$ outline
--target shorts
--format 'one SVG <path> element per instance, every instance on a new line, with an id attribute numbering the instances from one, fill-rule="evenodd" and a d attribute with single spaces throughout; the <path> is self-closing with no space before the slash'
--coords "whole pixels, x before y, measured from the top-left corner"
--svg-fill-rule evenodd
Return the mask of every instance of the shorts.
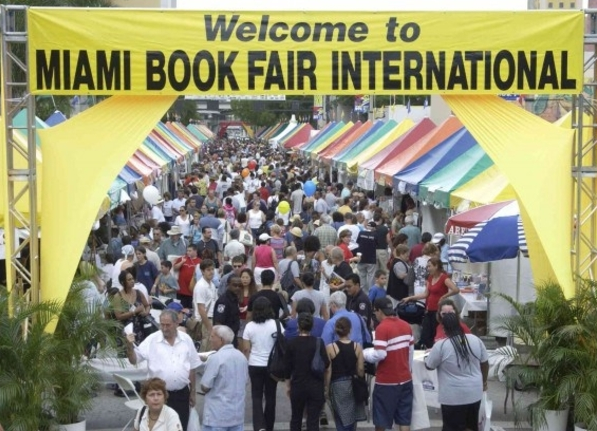
<path id="1" fill-rule="evenodd" d="M 465 429 L 476 431 L 478 430 L 478 418 L 480 405 L 480 401 L 475 402 L 475 403 L 463 405 L 446 405 L 442 404 L 441 407 L 443 426 L 443 430 L 448 431 L 455 431 Z"/>
<path id="2" fill-rule="evenodd" d="M 383 427 L 386 429 L 392 429 L 394 423 L 403 426 L 410 426 L 412 413 L 413 397 L 413 383 L 411 381 L 400 385 L 385 385 L 375 384 L 374 387 L 372 401 L 372 416 L 373 422 L 376 427 Z"/>

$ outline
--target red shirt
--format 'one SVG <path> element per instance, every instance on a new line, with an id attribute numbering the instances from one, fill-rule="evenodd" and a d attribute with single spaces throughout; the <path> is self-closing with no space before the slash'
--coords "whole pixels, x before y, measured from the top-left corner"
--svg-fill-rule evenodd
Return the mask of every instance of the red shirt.
<path id="1" fill-rule="evenodd" d="M 411 248 L 410 252 L 409 257 L 410 262 L 414 262 L 414 260 L 418 257 L 422 256 L 422 251 L 424 247 L 425 243 L 418 243 L 420 244 L 416 244 Z"/>
<path id="2" fill-rule="evenodd" d="M 196 266 L 201 263 L 201 259 L 197 257 L 197 258 L 192 259 L 187 256 L 182 256 L 175 261 L 174 264 L 181 263 L 182 259 L 186 257 L 186 261 L 182 265 L 179 270 L 179 274 L 178 281 L 180 289 L 178 292 L 179 294 L 187 296 L 192 296 L 190 289 L 190 283 L 193 277 L 195 270 Z"/>
<path id="3" fill-rule="evenodd" d="M 439 324 L 436 330 L 436 335 L 434 341 L 436 342 L 447 337 L 444 330 L 443 325 Z M 471 332 L 469 328 L 464 322 L 460 322 L 460 325 L 462 329 L 465 334 L 471 334 Z"/>
<path id="4" fill-rule="evenodd" d="M 386 358 L 378 363 L 376 375 L 376 383 L 381 384 L 401 384 L 412 380 L 410 368 L 410 349 L 414 342 L 410 325 L 406 322 L 396 317 L 388 316 L 376 327 L 374 345 L 375 350 L 385 350 L 387 354 Z"/>
<path id="5" fill-rule="evenodd" d="M 261 199 L 267 202 L 267 201 L 270 196 L 270 194 L 267 188 L 266 187 L 262 187 L 259 189 L 260 197 Z"/>
<path id="6" fill-rule="evenodd" d="M 432 276 L 429 276 L 427 282 L 427 286 L 429 293 L 429 295 L 426 301 L 426 306 L 428 311 L 437 311 L 440 298 L 448 292 L 448 288 L 445 284 L 445 282 L 449 277 L 447 273 L 443 272 L 440 276 L 436 283 L 432 284 Z"/>
<path id="7" fill-rule="evenodd" d="M 348 261 L 354 257 L 352 252 L 348 246 L 348 245 L 342 242 L 339 246 L 343 251 L 344 255 L 344 259 L 347 263 L 351 263 Z"/>

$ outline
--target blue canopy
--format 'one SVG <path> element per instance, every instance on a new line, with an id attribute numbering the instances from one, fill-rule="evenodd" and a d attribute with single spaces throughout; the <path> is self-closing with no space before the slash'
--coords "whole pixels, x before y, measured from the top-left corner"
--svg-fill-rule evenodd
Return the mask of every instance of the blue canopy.
<path id="1" fill-rule="evenodd" d="M 400 182 L 406 183 L 406 191 L 418 193 L 418 184 L 440 170 L 470 149 L 478 144 L 474 137 L 464 128 L 462 128 L 431 150 L 394 175 L 393 180 L 394 187 L 397 187 Z"/>

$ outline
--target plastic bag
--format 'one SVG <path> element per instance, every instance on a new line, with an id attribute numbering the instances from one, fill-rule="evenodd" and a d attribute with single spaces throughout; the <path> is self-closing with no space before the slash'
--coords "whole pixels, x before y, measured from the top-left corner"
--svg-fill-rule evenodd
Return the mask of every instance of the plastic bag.
<path id="1" fill-rule="evenodd" d="M 199 415 L 197 411 L 194 407 L 191 407 L 190 412 L 189 419 L 187 427 L 187 431 L 199 431 L 201 430 L 199 418 Z"/>
<path id="2" fill-rule="evenodd" d="M 478 431 L 490 431 L 491 425 L 492 401 L 487 398 L 487 392 L 483 392 L 483 397 L 480 404 L 479 410 Z"/>
<path id="3" fill-rule="evenodd" d="M 413 400 L 411 422 L 410 428 L 414 431 L 414 430 L 430 428 L 430 422 L 429 415 L 425 398 L 425 394 L 421 383 L 413 383 Z"/>

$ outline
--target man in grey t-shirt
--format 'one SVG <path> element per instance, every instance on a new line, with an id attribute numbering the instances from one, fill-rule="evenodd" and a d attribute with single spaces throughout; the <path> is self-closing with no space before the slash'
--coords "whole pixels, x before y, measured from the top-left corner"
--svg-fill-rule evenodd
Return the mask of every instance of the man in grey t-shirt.
<path id="1" fill-rule="evenodd" d="M 313 289 L 315 279 L 313 273 L 309 272 L 306 272 L 300 277 L 303 284 L 303 289 L 294 293 L 291 299 L 292 303 L 292 311 L 291 315 L 294 319 L 296 316 L 296 308 L 299 301 L 304 298 L 307 298 L 314 302 L 315 308 L 314 317 L 318 317 L 328 321 L 329 317 L 329 312 L 327 306 L 326 299 L 323 293 Z"/>

